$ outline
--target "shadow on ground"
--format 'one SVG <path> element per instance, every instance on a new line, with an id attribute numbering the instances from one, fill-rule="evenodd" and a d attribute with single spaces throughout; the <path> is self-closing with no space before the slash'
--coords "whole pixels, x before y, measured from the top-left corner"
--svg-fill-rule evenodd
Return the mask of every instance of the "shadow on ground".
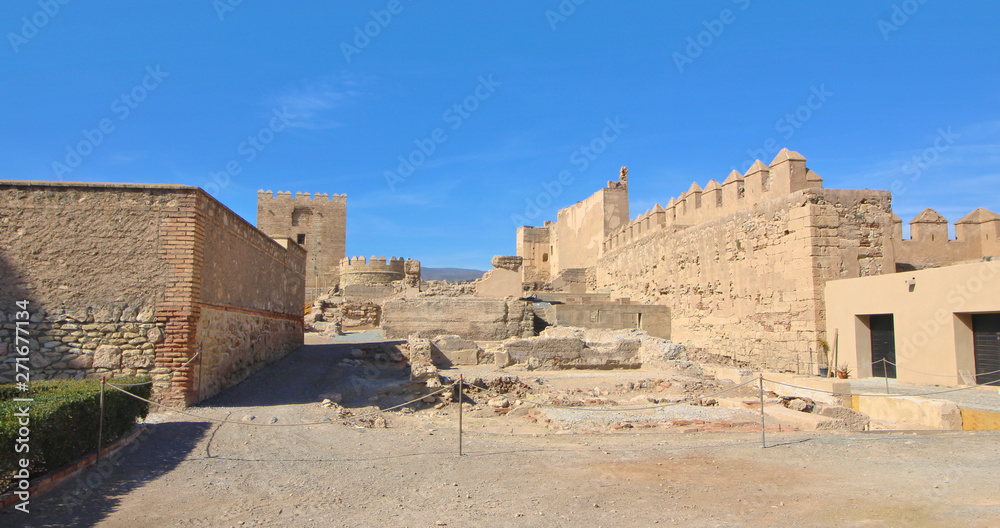
<path id="1" fill-rule="evenodd" d="M 407 379 L 409 373 L 398 364 L 381 365 L 373 361 L 366 361 L 363 367 L 348 368 L 340 365 L 342 361 L 351 357 L 352 349 L 365 345 L 394 342 L 386 340 L 367 339 L 361 342 L 348 342 L 323 344 L 306 344 L 279 360 L 258 370 L 236 385 L 204 401 L 199 405 L 215 407 L 253 407 L 317 403 L 335 393 L 342 394 L 344 406 L 349 407 L 371 405 L 367 398 L 374 391 L 385 385 Z"/>
<path id="2" fill-rule="evenodd" d="M 36 498 L 30 499 L 28 515 L 9 507 L 0 513 L 0 527 L 87 527 L 96 526 L 118 507 L 123 497 L 172 470 L 188 457 L 210 429 L 211 424 L 206 422 L 169 422 L 158 424 L 147 424 L 145 430 L 134 440 L 115 455 L 104 460 L 99 466 L 90 468 L 76 477 Z"/>

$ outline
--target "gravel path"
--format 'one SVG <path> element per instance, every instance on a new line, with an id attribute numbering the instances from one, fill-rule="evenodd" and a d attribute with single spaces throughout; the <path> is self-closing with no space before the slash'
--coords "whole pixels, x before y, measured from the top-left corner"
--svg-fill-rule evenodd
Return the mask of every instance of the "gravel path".
<path id="1" fill-rule="evenodd" d="M 248 416 L 256 424 L 291 424 L 330 418 L 331 411 L 316 404 L 322 394 L 340 389 L 350 372 L 336 365 L 350 353 L 350 344 L 308 345 L 192 412 L 203 416 L 240 422 L 223 424 L 170 414 L 150 415 L 151 428 L 123 456 L 120 464 L 101 477 L 92 473 L 33 500 L 29 516 L 8 509 L 0 514 L 0 526 L 9 527 L 105 526 L 109 527 L 162 526 L 368 526 L 411 527 L 464 526 L 589 527 L 673 525 L 705 526 L 995 526 L 1000 514 L 1000 435 L 995 432 L 768 434 L 769 449 L 761 449 L 759 433 L 676 434 L 649 429 L 590 434 L 543 432 L 507 435 L 479 425 L 488 419 L 469 419 L 463 457 L 457 454 L 456 412 L 390 413 L 389 428 L 368 429 L 332 423 L 301 427 L 253 427 L 241 423 Z M 83 501 L 74 501 L 74 492 L 89 492 Z"/>

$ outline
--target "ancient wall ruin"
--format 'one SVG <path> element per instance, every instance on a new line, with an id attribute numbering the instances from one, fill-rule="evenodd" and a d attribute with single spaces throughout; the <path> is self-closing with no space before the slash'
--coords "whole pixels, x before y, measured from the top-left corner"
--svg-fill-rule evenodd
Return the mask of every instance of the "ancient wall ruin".
<path id="1" fill-rule="evenodd" d="M 611 234 L 618 230 L 629 221 L 629 208 L 627 180 L 627 169 L 623 166 L 618 181 L 609 181 L 607 186 L 584 200 L 568 207 L 559 210 L 556 222 L 546 222 L 544 227 L 522 227 L 517 234 L 517 255 L 525 258 L 523 275 L 526 280 L 549 280 L 567 269 L 592 267 L 604 252 L 603 241 Z M 545 247 L 546 237 L 548 242 L 548 252 Z"/>
<path id="2" fill-rule="evenodd" d="M 394 299 L 382 304 L 382 328 L 387 338 L 405 338 L 411 335 L 427 338 L 443 335 L 457 335 L 465 339 L 495 341 L 516 337 L 534 336 L 534 315 L 528 302 L 515 299 L 498 299 L 467 297 L 429 297 L 413 299 Z"/>
<path id="3" fill-rule="evenodd" d="M 522 276 L 523 258 L 518 256 L 507 256 L 497 255 L 490 261 L 494 268 L 484 274 L 482 278 L 477 281 L 475 285 L 477 297 L 490 297 L 494 298 L 513 297 L 519 298 L 523 295 Z"/>
<path id="4" fill-rule="evenodd" d="M 903 239 L 902 219 L 893 214 L 892 248 L 898 271 L 904 271 L 949 265 L 1000 256 L 1000 214 L 980 207 L 954 223 L 956 239 L 950 239 L 948 220 L 932 209 L 927 208 L 910 221 L 910 239 Z"/>
<path id="5" fill-rule="evenodd" d="M 886 191 L 822 189 L 820 177 L 806 168 L 803 156 L 783 150 L 769 167 L 758 161 L 742 179 L 733 173 L 719 189 L 710 183 L 702 193 L 696 184 L 666 207 L 641 216 L 605 241 L 606 253 L 595 266 L 597 290 L 645 303 L 666 305 L 670 310 L 672 339 L 759 366 L 792 370 L 817 347 L 817 340 L 826 337 L 823 290 L 826 280 L 892 272 L 890 194 Z"/>
<path id="6" fill-rule="evenodd" d="M 9 315 L 14 302 L 24 299 L 31 301 L 33 379 L 94 377 L 100 375 L 152 375 L 157 399 L 175 403 L 192 403 L 232 383 L 261 362 L 276 358 L 302 343 L 301 306 L 304 284 L 305 253 L 291 241 L 285 249 L 197 188 L 177 185 L 159 185 L 0 181 L 0 311 Z M 0 382 L 12 377 L 8 363 L 0 360 Z M 202 357 L 165 379 L 169 374 L 202 351 Z M 8 320 L 0 337 L 8 338 L 13 326 Z"/>
<path id="7" fill-rule="evenodd" d="M 608 303 L 566 304 L 555 304 L 550 307 L 551 321 L 546 321 L 554 325 L 594 329 L 637 329 L 645 331 L 650 335 L 667 339 L 671 338 L 670 329 L 670 315 L 668 306 L 630 303 Z"/>
<path id="8" fill-rule="evenodd" d="M 550 270 L 550 259 L 553 249 L 551 244 L 549 227 L 541 227 L 523 226 L 518 228 L 516 239 L 516 255 L 523 258 L 523 265 L 521 269 L 521 282 L 546 282 L 551 279 Z"/>
<path id="9" fill-rule="evenodd" d="M 282 236 L 290 238 L 307 250 L 306 297 L 310 301 L 338 285 L 340 261 L 346 256 L 346 194 L 308 193 L 296 192 L 294 198 L 290 190 L 277 192 L 258 190 L 257 227 L 271 237 Z"/>

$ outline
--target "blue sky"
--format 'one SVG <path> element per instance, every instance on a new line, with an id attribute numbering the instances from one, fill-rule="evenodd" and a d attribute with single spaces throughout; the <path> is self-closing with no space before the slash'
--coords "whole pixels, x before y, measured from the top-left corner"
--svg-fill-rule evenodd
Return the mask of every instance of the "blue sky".
<path id="1" fill-rule="evenodd" d="M 5 124 L 0 130 L 0 178 L 19 179 L 177 183 L 201 186 L 249 221 L 255 222 L 257 189 L 348 194 L 348 255 L 396 255 L 422 260 L 425 266 L 488 269 L 493 254 L 514 254 L 515 226 L 523 221 L 537 225 L 616 178 L 620 166 L 629 165 L 632 216 L 713 177 L 721 181 L 733 168 L 747 168 L 755 155 L 769 162 L 780 146 L 801 152 L 829 187 L 894 189 L 894 208 L 905 221 L 930 206 L 954 221 L 978 206 L 1000 211 L 1000 11 L 992 1 L 874 0 L 796 4 L 750 0 L 600 2 L 596 0 L 476 1 L 387 0 L 368 2 L 213 0 L 188 1 L 6 0 L 0 18 L 0 106 Z"/>

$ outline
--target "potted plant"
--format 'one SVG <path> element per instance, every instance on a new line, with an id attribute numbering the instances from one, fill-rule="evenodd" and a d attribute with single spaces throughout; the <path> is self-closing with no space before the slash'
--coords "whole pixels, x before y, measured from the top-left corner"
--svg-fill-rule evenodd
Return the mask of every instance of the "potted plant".
<path id="1" fill-rule="evenodd" d="M 825 339 L 818 339 L 818 360 L 819 376 L 825 378 L 829 376 L 828 357 L 829 345 Z"/>
<path id="2" fill-rule="evenodd" d="M 836 370 L 837 377 L 840 379 L 848 379 L 849 377 L 850 371 L 847 364 L 845 363 L 839 366 Z"/>

